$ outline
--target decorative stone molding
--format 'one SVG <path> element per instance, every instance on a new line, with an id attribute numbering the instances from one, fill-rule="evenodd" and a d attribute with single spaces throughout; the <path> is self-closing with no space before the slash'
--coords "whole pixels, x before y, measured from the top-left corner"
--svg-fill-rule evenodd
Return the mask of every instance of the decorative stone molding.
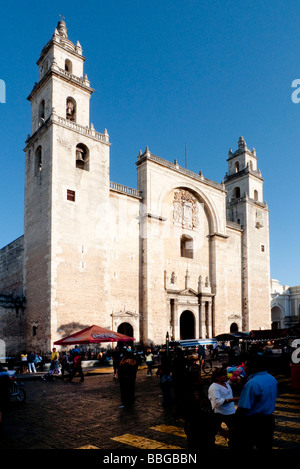
<path id="1" fill-rule="evenodd" d="M 199 223 L 198 204 L 197 200 L 190 192 L 182 189 L 178 191 L 175 191 L 173 205 L 173 220 L 175 224 L 180 224 L 184 228 L 190 229 L 194 229 L 198 227 Z"/>

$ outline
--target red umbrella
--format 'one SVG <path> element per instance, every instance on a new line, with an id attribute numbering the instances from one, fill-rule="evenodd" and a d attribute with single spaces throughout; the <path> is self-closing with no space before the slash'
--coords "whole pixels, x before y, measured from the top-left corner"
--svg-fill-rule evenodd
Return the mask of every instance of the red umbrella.
<path id="1" fill-rule="evenodd" d="M 84 344 L 106 342 L 133 341 L 135 340 L 134 338 L 121 334 L 117 332 L 94 325 L 73 334 L 69 336 L 54 342 L 54 345 L 61 345 Z"/>

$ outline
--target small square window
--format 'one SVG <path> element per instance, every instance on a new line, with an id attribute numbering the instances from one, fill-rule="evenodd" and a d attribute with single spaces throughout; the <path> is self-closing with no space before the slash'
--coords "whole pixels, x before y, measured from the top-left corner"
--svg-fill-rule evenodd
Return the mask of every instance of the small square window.
<path id="1" fill-rule="evenodd" d="M 67 200 L 73 202 L 75 202 L 75 191 L 69 190 L 67 190 Z"/>
<path id="2" fill-rule="evenodd" d="M 265 246 L 263 245 L 261 245 L 261 252 L 265 252 Z"/>

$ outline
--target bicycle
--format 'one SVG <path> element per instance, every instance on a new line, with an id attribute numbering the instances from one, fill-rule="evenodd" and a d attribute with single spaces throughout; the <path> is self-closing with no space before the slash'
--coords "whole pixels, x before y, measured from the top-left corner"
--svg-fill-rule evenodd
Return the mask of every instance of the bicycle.
<path id="1" fill-rule="evenodd" d="M 10 376 L 11 383 L 10 392 L 10 400 L 15 400 L 19 402 L 25 402 L 26 398 L 26 393 L 24 387 L 23 389 L 23 384 L 19 379 L 14 376 Z"/>

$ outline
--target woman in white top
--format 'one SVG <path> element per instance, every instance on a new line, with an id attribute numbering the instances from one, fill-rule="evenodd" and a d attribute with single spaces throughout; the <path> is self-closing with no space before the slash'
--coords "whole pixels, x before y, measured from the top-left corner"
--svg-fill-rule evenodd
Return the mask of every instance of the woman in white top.
<path id="1" fill-rule="evenodd" d="M 223 421 L 228 427 L 228 431 L 229 445 L 230 443 L 231 431 L 233 427 L 234 423 L 235 411 L 235 403 L 238 399 L 237 397 L 233 397 L 232 389 L 228 382 L 227 373 L 227 368 L 219 368 L 214 371 L 212 377 L 213 382 L 210 386 L 208 390 L 208 396 L 210 400 L 215 417 L 216 421 L 216 433 L 219 431 L 224 437 L 224 432 L 222 432 L 221 425 Z"/>
<path id="2" fill-rule="evenodd" d="M 145 357 L 147 368 L 147 377 L 150 377 L 152 375 L 153 357 L 153 352 L 152 354 L 151 349 L 147 349 L 147 351 L 145 355 Z"/>

